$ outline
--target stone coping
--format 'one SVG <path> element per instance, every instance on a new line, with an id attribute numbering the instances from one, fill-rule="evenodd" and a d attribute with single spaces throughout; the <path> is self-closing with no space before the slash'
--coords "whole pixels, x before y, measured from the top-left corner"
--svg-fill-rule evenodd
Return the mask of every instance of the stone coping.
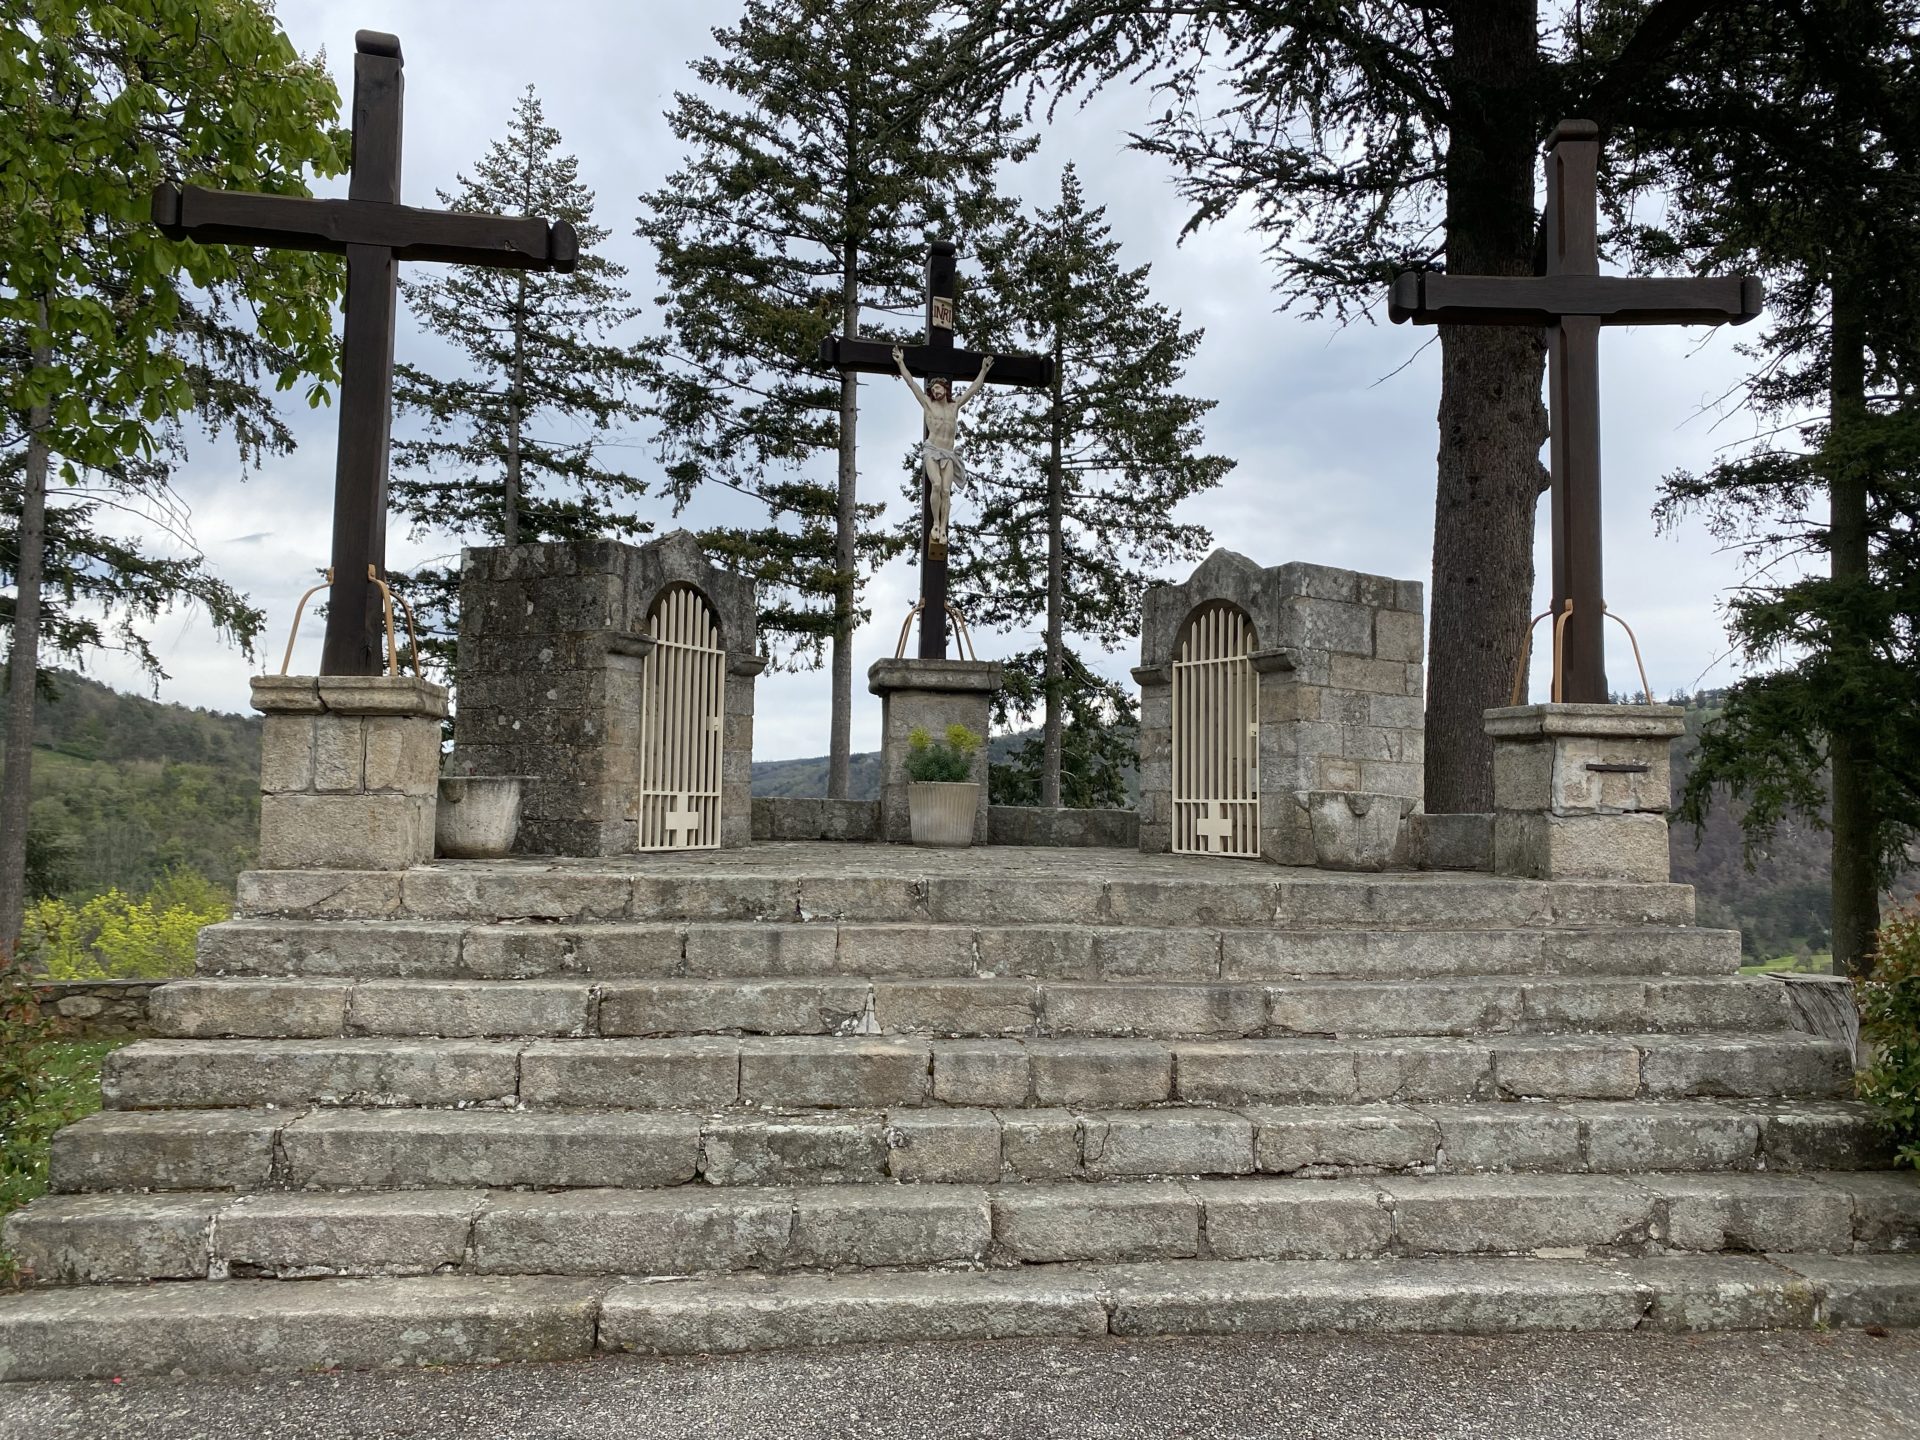
<path id="1" fill-rule="evenodd" d="M 876 660 L 869 670 L 869 691 L 877 696 L 896 691 L 992 692 L 1000 687 L 1003 667 L 996 661 L 973 661 L 954 659 L 908 658 Z"/>
<path id="2" fill-rule="evenodd" d="M 448 713 L 448 691 L 443 687 L 413 676 L 311 676 L 263 675 L 250 677 L 252 708 L 266 714 L 317 714 L 370 715 L 445 718 Z"/>
<path id="3" fill-rule="evenodd" d="M 1484 731 L 1493 738 L 1509 739 L 1544 738 L 1562 736 L 1657 739 L 1675 738 L 1684 733 L 1684 710 L 1677 706 L 1632 704 L 1624 705 L 1544 703 L 1491 709 L 1484 712 Z"/>

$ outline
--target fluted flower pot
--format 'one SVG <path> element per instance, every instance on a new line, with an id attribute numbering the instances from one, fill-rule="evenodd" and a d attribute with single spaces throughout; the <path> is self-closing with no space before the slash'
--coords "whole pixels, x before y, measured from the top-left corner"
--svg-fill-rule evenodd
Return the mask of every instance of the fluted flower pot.
<path id="1" fill-rule="evenodd" d="M 971 846 L 981 789 L 978 782 L 932 782 L 912 781 L 907 786 L 911 841 L 917 845 L 942 846 Z"/>
<path id="2" fill-rule="evenodd" d="M 436 853 L 441 857 L 464 859 L 499 858 L 510 854 L 521 818 L 523 776 L 443 776 L 439 782 L 435 840 Z"/>

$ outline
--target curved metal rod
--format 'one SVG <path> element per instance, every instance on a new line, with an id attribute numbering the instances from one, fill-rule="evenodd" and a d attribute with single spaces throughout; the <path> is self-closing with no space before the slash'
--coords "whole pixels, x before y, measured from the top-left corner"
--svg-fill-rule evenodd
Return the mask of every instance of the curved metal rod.
<path id="1" fill-rule="evenodd" d="M 283 659 L 281 676 L 287 675 L 296 641 L 299 624 L 306 604 L 313 594 L 330 586 L 333 579 L 333 569 L 328 567 L 323 581 L 305 591 L 297 603 L 296 610 Z"/>
<path id="2" fill-rule="evenodd" d="M 954 624 L 956 635 L 965 648 L 968 660 L 977 661 L 977 655 L 964 618 L 956 608 L 950 604 L 945 604 L 945 610 Z"/>
<path id="3" fill-rule="evenodd" d="M 393 597 L 389 586 L 377 576 L 375 564 L 369 563 L 367 569 L 367 581 L 379 588 L 383 597 L 383 612 L 387 639 L 388 671 L 389 678 L 397 678 L 399 671 L 393 612 Z"/>
<path id="4" fill-rule="evenodd" d="M 923 608 L 924 601 L 916 600 L 910 608 L 902 624 L 896 647 L 895 659 L 904 659 L 905 649 L 913 621 Z"/>
<path id="5" fill-rule="evenodd" d="M 1510 693 L 1510 706 L 1518 706 L 1524 704 L 1533 636 L 1540 620 L 1545 619 L 1553 613 L 1550 609 L 1535 616 L 1525 631 Z"/>
<path id="6" fill-rule="evenodd" d="M 1574 610 L 1574 600 L 1568 596 L 1563 610 L 1555 621 L 1551 697 L 1554 704 L 1562 703 L 1563 695 L 1564 630 Z"/>
<path id="7" fill-rule="evenodd" d="M 1655 703 L 1652 696 L 1640 649 L 1633 631 L 1625 620 L 1606 609 L 1603 602 L 1603 613 L 1621 625 L 1628 635 L 1642 683 L 1644 703 L 1650 705 Z"/>
<path id="8" fill-rule="evenodd" d="M 404 593 L 392 592 L 392 598 L 397 599 L 402 608 L 406 621 L 416 678 L 424 680 L 420 657 L 420 648 L 414 614 L 411 606 Z"/>

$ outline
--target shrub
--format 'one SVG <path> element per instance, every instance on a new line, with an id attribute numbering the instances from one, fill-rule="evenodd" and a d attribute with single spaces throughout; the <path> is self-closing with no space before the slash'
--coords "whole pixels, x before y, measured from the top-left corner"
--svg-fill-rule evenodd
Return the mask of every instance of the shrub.
<path id="1" fill-rule="evenodd" d="M 917 728 L 910 732 L 905 767 L 910 779 L 919 782 L 964 782 L 973 779 L 973 759 L 985 743 L 981 737 L 959 723 L 947 726 L 944 741 L 936 741 L 925 728 Z"/>
<path id="2" fill-rule="evenodd" d="M 1881 926 L 1873 975 L 1860 989 L 1863 1032 L 1876 1048 L 1876 1059 L 1860 1080 L 1860 1095 L 1877 1111 L 1880 1124 L 1893 1136 L 1901 1163 L 1920 1167 L 1920 906 L 1897 912 Z"/>
<path id="3" fill-rule="evenodd" d="M 228 918 L 231 905 L 211 883 L 191 871 L 167 875 L 138 900 L 114 888 L 81 902 L 48 898 L 32 905 L 26 915 L 22 947 L 30 964 L 41 973 L 60 980 L 125 979 L 160 979 L 192 973 L 198 930 Z"/>

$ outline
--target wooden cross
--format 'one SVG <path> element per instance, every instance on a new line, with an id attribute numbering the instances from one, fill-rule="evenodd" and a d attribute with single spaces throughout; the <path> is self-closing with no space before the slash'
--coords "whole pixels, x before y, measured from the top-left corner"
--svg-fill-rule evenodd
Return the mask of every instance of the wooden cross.
<path id="1" fill-rule="evenodd" d="M 691 807 L 689 793 L 683 792 L 670 797 L 663 824 L 663 830 L 668 846 L 676 846 L 683 843 L 679 838 L 683 833 L 686 837 L 685 844 L 690 846 L 699 835 L 701 824 L 700 816 Z"/>
<path id="2" fill-rule="evenodd" d="M 1220 808 L 1215 801 L 1204 802 L 1206 809 L 1205 817 L 1194 819 L 1193 826 L 1196 837 L 1207 840 L 1209 851 L 1217 852 L 1224 850 L 1226 842 L 1231 838 L 1234 826 L 1231 818 L 1219 812 Z"/>
<path id="3" fill-rule="evenodd" d="M 571 271 L 578 261 L 578 238 L 566 222 L 418 209 L 399 205 L 403 100 L 402 54 L 396 36 L 363 30 L 356 34 L 352 164 L 348 200 L 218 191 L 190 185 L 162 185 L 153 192 L 152 219 L 171 239 L 344 253 L 347 271 L 328 613 L 320 673 L 365 676 L 384 672 L 384 621 L 378 588 L 368 576 L 385 572 L 387 481 L 398 262 L 420 260 L 505 268 Z"/>
<path id="4" fill-rule="evenodd" d="M 956 252 L 951 242 L 935 241 L 930 244 L 926 270 L 926 339 L 924 344 L 903 347 L 905 366 L 920 378 L 939 377 L 951 382 L 976 377 L 986 355 L 954 347 Z M 926 478 L 922 476 L 920 658 L 946 659 L 948 651 L 947 594 L 948 562 L 944 547 L 935 553 L 929 543 L 931 517 Z M 897 375 L 890 343 L 831 335 L 820 341 L 819 358 L 822 364 L 844 372 Z M 987 382 L 1041 388 L 1055 380 L 1052 357 L 1024 354 L 996 354 Z"/>
<path id="5" fill-rule="evenodd" d="M 1550 466 L 1552 481 L 1552 615 L 1556 630 L 1569 602 L 1563 648 L 1554 646 L 1563 700 L 1572 703 L 1606 703 L 1610 699 L 1604 663 L 1598 341 L 1602 326 L 1658 324 L 1744 324 L 1762 313 L 1763 283 L 1756 277 L 1654 278 L 1600 276 L 1597 243 L 1598 126 L 1588 120 L 1562 120 L 1546 151 L 1546 272 L 1544 276 L 1486 277 L 1404 271 L 1392 284 L 1389 312 L 1395 323 L 1547 326 L 1549 337 Z"/>

